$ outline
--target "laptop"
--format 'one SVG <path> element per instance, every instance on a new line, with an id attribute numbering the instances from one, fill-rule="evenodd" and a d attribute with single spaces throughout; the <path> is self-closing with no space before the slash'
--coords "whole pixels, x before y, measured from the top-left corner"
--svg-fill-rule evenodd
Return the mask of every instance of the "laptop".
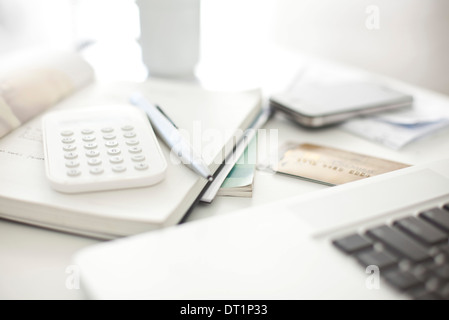
<path id="1" fill-rule="evenodd" d="M 425 165 L 416 166 L 261 206 L 254 207 L 221 216 L 188 223 L 153 232 L 100 244 L 80 251 L 73 260 L 81 269 L 81 287 L 91 299 L 227 299 L 449 299 L 449 158 Z"/>

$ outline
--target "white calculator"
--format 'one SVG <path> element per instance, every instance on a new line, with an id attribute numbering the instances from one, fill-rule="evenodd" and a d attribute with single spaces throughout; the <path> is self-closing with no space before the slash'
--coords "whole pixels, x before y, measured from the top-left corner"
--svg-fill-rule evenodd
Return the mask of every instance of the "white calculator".
<path id="1" fill-rule="evenodd" d="M 66 193 L 77 193 L 143 187 L 153 185 L 161 181 L 165 176 L 167 164 L 147 116 L 141 110 L 129 105 L 120 106 L 105 106 L 52 112 L 44 117 L 42 123 L 46 173 L 51 186 L 55 190 Z"/>

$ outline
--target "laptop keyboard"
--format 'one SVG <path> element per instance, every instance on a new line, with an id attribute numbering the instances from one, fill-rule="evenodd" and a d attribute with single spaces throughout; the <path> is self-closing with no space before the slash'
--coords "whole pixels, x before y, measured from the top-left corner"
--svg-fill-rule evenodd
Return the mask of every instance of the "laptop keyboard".
<path id="1" fill-rule="evenodd" d="M 417 216 L 412 215 L 395 220 L 391 225 L 382 225 L 369 229 L 363 233 L 357 233 L 332 241 L 335 246 L 358 261 L 363 267 L 375 266 L 379 268 L 381 277 L 393 287 L 411 298 L 420 300 L 437 299 L 449 300 L 449 203 L 441 208 L 437 207 L 422 212 Z"/>

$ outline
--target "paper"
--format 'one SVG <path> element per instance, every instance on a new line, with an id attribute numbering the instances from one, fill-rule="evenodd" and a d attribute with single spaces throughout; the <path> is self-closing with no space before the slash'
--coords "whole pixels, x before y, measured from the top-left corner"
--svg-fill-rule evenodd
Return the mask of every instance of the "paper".
<path id="1" fill-rule="evenodd" d="M 366 118 L 364 119 L 358 119 L 352 120 L 342 125 L 342 128 L 352 133 L 370 140 L 384 145 L 392 149 L 398 150 L 410 143 L 435 132 L 440 129 L 447 127 L 449 124 L 449 119 L 421 126 L 411 127 L 384 122 L 377 119 L 372 119 Z"/>
<path id="2" fill-rule="evenodd" d="M 227 156 L 224 164 L 220 171 L 213 181 L 204 193 L 201 199 L 201 202 L 208 203 L 212 203 L 220 188 L 222 184 L 237 162 L 245 151 L 248 145 L 253 139 L 256 135 L 258 130 L 267 122 L 270 117 L 272 113 L 271 108 L 264 108 L 261 113 L 250 127 L 246 130 L 244 135 L 233 151 L 229 154 Z"/>
<path id="3" fill-rule="evenodd" d="M 291 175 L 307 180 L 333 186 L 355 181 L 388 172 L 408 167 L 409 165 L 338 149 L 322 146 L 310 144 L 303 144 L 299 145 L 289 144 L 284 150 L 281 160 L 272 168 L 276 172 Z"/>
<path id="4" fill-rule="evenodd" d="M 252 140 L 247 147 L 243 155 L 239 159 L 221 186 L 217 194 L 217 195 L 222 196 L 252 197 L 253 185 L 257 159 L 257 136 L 252 139 Z"/>
<path id="5" fill-rule="evenodd" d="M 449 126 L 449 105 L 429 99 L 423 99 L 417 96 L 412 108 L 383 113 L 368 117 L 354 119 L 346 122 L 341 127 L 349 132 L 382 144 L 393 149 L 397 150 L 412 142 L 435 132 L 438 130 Z"/>
<path id="6" fill-rule="evenodd" d="M 50 107 L 88 83 L 93 79 L 93 70 L 88 63 L 83 60 L 80 56 L 74 53 L 65 53 L 52 56 L 48 56 L 32 62 L 27 62 L 26 66 L 19 67 L 15 70 L 11 70 L 7 72 L 0 70 L 0 138 Z"/>

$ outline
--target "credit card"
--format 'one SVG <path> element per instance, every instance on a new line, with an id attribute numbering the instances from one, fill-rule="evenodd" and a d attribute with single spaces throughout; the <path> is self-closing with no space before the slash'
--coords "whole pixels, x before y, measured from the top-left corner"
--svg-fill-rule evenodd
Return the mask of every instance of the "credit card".
<path id="1" fill-rule="evenodd" d="M 327 185 L 334 186 L 371 177 L 388 172 L 408 167 L 411 165 L 383 159 L 366 155 L 329 147 L 311 144 L 301 144 L 299 145 L 293 145 L 285 149 L 279 162 L 272 168 L 276 172 L 294 176 L 303 179 Z"/>

